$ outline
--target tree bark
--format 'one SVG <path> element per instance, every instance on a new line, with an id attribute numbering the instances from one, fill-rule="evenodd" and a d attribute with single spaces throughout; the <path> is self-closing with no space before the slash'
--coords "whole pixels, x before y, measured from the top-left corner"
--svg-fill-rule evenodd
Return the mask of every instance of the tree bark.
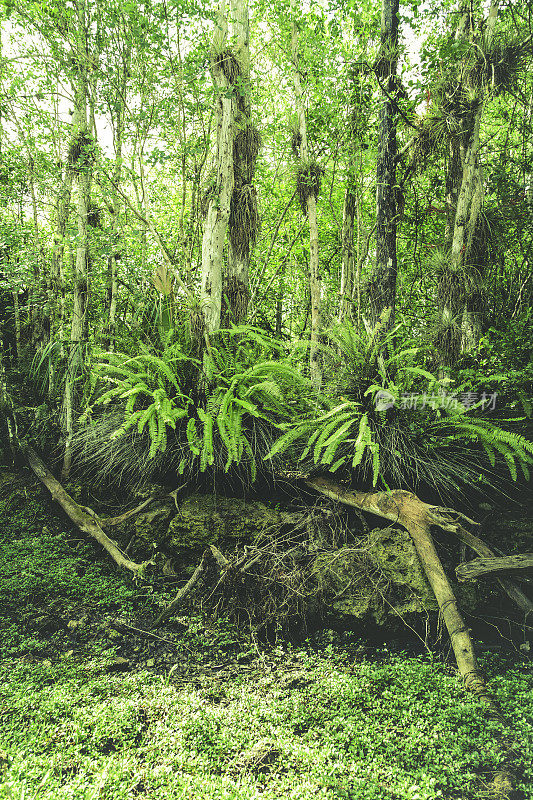
<path id="1" fill-rule="evenodd" d="M 255 173 L 257 153 L 252 149 L 233 146 L 233 163 L 234 183 L 232 195 L 229 222 L 229 237 L 228 260 L 225 291 L 228 303 L 228 312 L 230 320 L 236 324 L 246 321 L 250 296 L 250 285 L 249 274 L 251 249 L 255 242 L 258 224 L 256 192 L 253 183 Z M 252 125 L 251 112 L 249 7 L 248 0 L 231 0 L 230 7 L 232 34 L 231 40 L 240 69 L 239 83 L 236 88 L 234 142 L 238 136 L 245 137 L 256 132 Z M 251 216 L 247 215 L 250 226 L 242 223 L 242 214 L 237 213 L 244 207 L 254 211 Z"/>
<path id="2" fill-rule="evenodd" d="M 355 182 L 355 175 L 350 171 L 344 200 L 341 239 L 341 274 L 339 294 L 340 298 L 338 319 L 341 324 L 344 319 L 353 317 L 354 269 L 354 226 L 357 202 L 357 190 Z"/>
<path id="3" fill-rule="evenodd" d="M 89 23 L 86 0 L 78 0 L 76 6 L 76 23 L 77 27 L 74 48 L 74 56 L 77 65 L 74 89 L 74 113 L 72 129 L 73 142 L 81 143 L 80 153 L 70 166 L 77 174 L 77 199 L 76 212 L 78 232 L 73 277 L 73 303 L 69 352 L 63 404 L 65 442 L 62 475 L 66 480 L 70 473 L 72 455 L 71 444 L 76 422 L 76 416 L 79 399 L 79 384 L 84 368 L 88 343 L 88 331 L 87 308 L 89 281 L 88 267 L 89 261 L 89 237 L 87 216 L 89 211 L 92 173 L 91 154 L 87 152 L 90 135 L 88 115 L 89 91 L 89 53 L 88 30 Z"/>
<path id="4" fill-rule="evenodd" d="M 478 161 L 480 146 L 480 129 L 483 113 L 488 97 L 488 89 L 481 90 L 478 102 L 471 113 L 471 121 L 462 137 L 462 173 L 457 196 L 453 229 L 451 236 L 450 259 L 450 273 L 457 275 L 467 264 L 475 233 L 477 221 L 482 207 L 483 187 Z M 481 330 L 477 321 L 476 309 L 472 308 L 468 298 L 462 302 L 461 319 L 461 332 L 460 353 L 469 352 L 477 346 Z M 493 38 L 499 4 L 499 0 L 492 0 L 485 25 L 483 36 L 485 48 L 489 46 Z M 458 38 L 464 38 L 468 29 L 464 23 L 457 34 Z M 448 204 L 448 216 L 453 200 L 453 191 Z M 452 304 L 451 314 L 455 311 Z"/>
<path id="5" fill-rule="evenodd" d="M 397 233 L 396 180 L 397 130 L 396 111 L 390 96 L 395 93 L 399 28 L 399 0 L 383 0 L 382 5 L 381 30 L 381 50 L 376 69 L 378 75 L 384 82 L 386 93 L 381 105 L 379 141 L 376 174 L 376 260 L 374 269 L 369 280 L 369 298 L 371 321 L 374 327 L 386 311 L 390 310 L 387 323 L 388 330 L 394 326 L 397 276 L 397 260 L 396 239 Z"/>
<path id="6" fill-rule="evenodd" d="M 217 141 L 216 154 L 216 174 L 209 204 L 202 242 L 202 259 L 200 300 L 207 334 L 215 332 L 220 328 L 221 319 L 223 260 L 225 237 L 229 219 L 231 199 L 234 185 L 233 162 L 233 144 L 235 120 L 235 88 L 226 75 L 223 61 L 224 47 L 227 41 L 226 0 L 220 0 L 218 19 L 211 47 L 211 70 L 216 90 Z"/>
<path id="7" fill-rule="evenodd" d="M 122 176 L 124 117 L 127 95 L 127 86 L 131 57 L 131 42 L 126 42 L 123 46 L 121 70 L 121 82 L 113 105 L 109 104 L 113 126 L 113 134 L 115 154 L 115 161 L 111 204 L 112 218 L 110 235 L 112 250 L 108 258 L 106 282 L 106 295 L 107 317 L 103 347 L 111 352 L 115 351 L 117 295 L 118 291 L 117 272 L 118 261 L 121 259 L 119 226 L 121 209 L 122 205 L 119 192 Z"/>
<path id="8" fill-rule="evenodd" d="M 312 384 L 315 389 L 319 390 L 322 382 L 322 372 L 319 359 L 319 339 L 321 331 L 322 290 L 319 269 L 319 247 L 316 194 L 310 190 L 306 203 L 306 209 L 309 226 L 309 276 L 311 315 L 311 329 L 309 355 L 310 375 Z M 298 122 L 300 168 L 308 169 L 310 164 L 304 96 L 299 63 L 299 40 L 297 15 L 299 11 L 298 0 L 291 0 L 292 28 L 291 45 L 294 89 L 295 93 Z"/>

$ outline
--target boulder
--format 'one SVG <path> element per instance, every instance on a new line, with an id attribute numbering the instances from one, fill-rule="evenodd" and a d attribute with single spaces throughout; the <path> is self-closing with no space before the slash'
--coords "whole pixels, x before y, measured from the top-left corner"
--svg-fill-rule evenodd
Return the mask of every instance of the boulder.
<path id="1" fill-rule="evenodd" d="M 373 530 L 369 535 L 368 539 L 357 547 L 342 547 L 338 551 L 325 553 L 315 559 L 314 569 L 320 592 L 327 606 L 334 611 L 381 625 L 393 617 L 438 610 L 438 606 L 420 564 L 416 551 L 408 533 L 404 531 L 389 528 Z"/>
<path id="2" fill-rule="evenodd" d="M 204 550 L 209 544 L 215 544 L 224 549 L 253 542 L 261 533 L 273 526 L 278 527 L 283 524 L 290 524 L 290 515 L 270 508 L 261 502 L 207 495 L 195 494 L 186 499 L 170 523 L 165 544 L 169 551 L 175 554 L 178 558 L 189 557 Z"/>
<path id="3" fill-rule="evenodd" d="M 156 500 L 134 518 L 134 530 L 136 538 L 150 545 L 155 545 L 159 547 L 162 541 L 167 538 L 169 524 L 177 511 L 174 501 L 170 498 Z"/>

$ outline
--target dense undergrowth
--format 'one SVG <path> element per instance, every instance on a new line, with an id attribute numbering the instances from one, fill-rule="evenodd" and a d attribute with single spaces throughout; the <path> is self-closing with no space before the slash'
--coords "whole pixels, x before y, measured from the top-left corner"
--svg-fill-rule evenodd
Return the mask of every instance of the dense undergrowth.
<path id="1" fill-rule="evenodd" d="M 418 800 L 481 800 L 500 757 L 493 738 L 499 723 L 486 721 L 476 700 L 466 695 L 445 656 L 408 654 L 401 643 L 376 649 L 353 634 L 322 631 L 300 645 L 260 646 L 225 623 L 190 617 L 158 633 L 160 641 L 120 635 L 109 623 L 118 619 L 140 628 L 165 595 L 149 583 L 132 584 L 65 523 L 50 516 L 37 490 L 27 491 L 28 477 L 2 488 L 0 503 L 0 610 L 3 633 L 0 690 L 2 797 L 47 800 L 54 798 L 130 798 L 168 800 L 176 798 L 332 798 Z M 532 744 L 533 678 L 513 656 L 491 655 L 482 659 L 517 741 L 516 760 L 522 797 L 533 797 Z"/>

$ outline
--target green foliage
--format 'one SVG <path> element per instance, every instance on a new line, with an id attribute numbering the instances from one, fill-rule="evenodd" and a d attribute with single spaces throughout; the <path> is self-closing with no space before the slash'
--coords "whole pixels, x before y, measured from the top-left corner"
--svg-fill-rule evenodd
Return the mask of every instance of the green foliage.
<path id="1" fill-rule="evenodd" d="M 98 396 L 94 405 L 108 405 L 113 401 L 125 401 L 125 417 L 123 425 L 112 434 L 115 438 L 120 436 L 136 425 L 138 433 L 142 434 L 146 425 L 150 436 L 149 458 L 153 458 L 158 451 L 164 452 L 167 444 L 167 426 L 175 430 L 178 422 L 187 416 L 191 398 L 182 393 L 178 380 L 176 366 L 179 362 L 188 360 L 177 345 L 170 347 L 160 356 L 146 352 L 133 358 L 118 353 L 109 353 L 94 364 L 95 377 L 112 384 L 111 388 Z M 141 409 L 135 409 L 136 405 L 141 405 Z"/>
<path id="2" fill-rule="evenodd" d="M 358 468 L 367 450 L 372 462 L 372 480 L 375 487 L 379 476 L 379 449 L 372 436 L 368 421 L 368 414 L 362 413 L 357 403 L 346 401 L 323 414 L 288 426 L 288 430 L 277 440 L 265 458 L 269 459 L 276 455 L 284 453 L 299 440 L 304 439 L 303 448 L 298 460 L 303 462 L 312 451 L 313 464 L 323 466 L 333 473 L 346 464 L 353 469 Z M 340 448 L 342 455 L 337 454 Z"/>
<path id="3" fill-rule="evenodd" d="M 309 392 L 308 383 L 290 362 L 279 342 L 252 327 L 236 326 L 219 332 L 206 351 L 202 362 L 185 354 L 176 344 L 167 348 L 159 355 L 147 352 L 135 357 L 113 353 L 104 354 L 94 363 L 93 382 L 97 396 L 91 409 L 118 403 L 124 407 L 124 422 L 110 434 L 112 440 L 134 431 L 137 436 L 149 436 L 148 460 L 166 452 L 169 441 L 169 428 L 175 433 L 169 455 L 170 465 L 180 474 L 192 475 L 196 472 L 242 470 L 253 481 L 257 476 L 257 463 L 270 447 L 278 427 L 298 414 L 308 403 L 304 396 Z M 106 383 L 111 385 L 111 389 L 101 390 Z"/>
<path id="4" fill-rule="evenodd" d="M 428 426 L 428 433 L 437 437 L 438 447 L 445 447 L 449 445 L 455 446 L 463 440 L 481 445 L 492 467 L 494 468 L 498 455 L 507 466 L 514 482 L 518 479 L 518 465 L 521 469 L 526 481 L 530 478 L 529 465 L 533 463 L 533 444 L 518 433 L 502 429 L 487 419 L 475 419 L 465 414 L 447 417 L 433 422 Z M 511 423 L 517 420 L 506 420 Z"/>
<path id="5" fill-rule="evenodd" d="M 360 332 L 348 321 L 329 331 L 330 347 L 322 346 L 326 366 L 326 376 L 332 376 L 328 395 L 322 398 L 322 408 L 317 404 L 311 413 L 303 419 L 287 423 L 266 458 L 281 455 L 307 469 L 322 467 L 333 473 L 340 469 L 359 485 L 368 478 L 374 487 L 380 480 L 383 487 L 403 487 L 415 490 L 420 483 L 431 485 L 440 493 L 459 492 L 462 486 L 491 482 L 487 467 L 493 470 L 499 462 L 508 468 L 511 478 L 516 481 L 520 471 L 527 481 L 533 452 L 533 445 L 521 434 L 500 426 L 516 424 L 518 420 L 494 421 L 481 417 L 468 416 L 464 405 L 447 403 L 446 380 L 439 380 L 426 366 L 426 349 L 400 338 L 401 325 L 381 337 L 380 332 L 386 321 L 385 316 L 375 328 Z M 466 387 L 463 383 L 455 391 L 451 399 Z M 419 399 L 411 405 L 410 398 Z"/>
<path id="6" fill-rule="evenodd" d="M 379 650 L 366 657 L 348 637 L 328 643 L 324 634 L 315 654 L 311 648 L 279 648 L 268 654 L 268 671 L 255 662 L 245 672 L 233 667 L 232 677 L 206 675 L 197 648 L 189 656 L 189 670 L 199 669 L 195 684 L 172 675 L 154 676 L 145 671 L 121 676 L 108 675 L 101 669 L 110 653 L 94 653 L 83 661 L 64 657 L 51 664 L 11 662 L 3 664 L 1 702 L 7 713 L 3 730 L 3 786 L 11 795 L 54 800 L 58 797 L 91 797 L 98 793 L 121 800 L 131 796 L 130 786 L 164 800 L 175 800 L 187 794 L 202 799 L 252 800 L 258 795 L 305 800 L 311 795 L 331 799 L 381 800 L 387 794 L 402 800 L 483 800 L 489 775 L 499 767 L 499 754 L 493 739 L 503 731 L 500 723 L 486 719 L 478 702 L 467 695 L 446 668 L 434 660 Z M 517 755 L 520 790 L 527 792 L 531 779 L 531 678 L 523 666 L 491 660 L 487 665 L 500 671 L 496 681 L 498 697 L 521 743 Z M 213 636 L 205 626 L 198 629 L 199 636 Z M 346 648 L 352 646 L 352 659 L 347 658 Z M 189 649 L 193 640 L 192 632 L 186 639 Z"/>

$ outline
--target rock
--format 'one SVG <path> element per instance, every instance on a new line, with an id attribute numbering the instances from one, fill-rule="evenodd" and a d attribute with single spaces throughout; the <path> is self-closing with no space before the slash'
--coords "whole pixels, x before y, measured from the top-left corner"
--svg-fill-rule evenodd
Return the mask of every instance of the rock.
<path id="1" fill-rule="evenodd" d="M 154 501 L 145 511 L 140 512 L 135 518 L 134 523 L 134 527 L 137 537 L 151 545 L 160 543 L 166 536 L 169 524 L 172 518 L 176 513 L 176 506 L 171 498 Z"/>
<path id="2" fill-rule="evenodd" d="M 131 667 L 130 661 L 128 659 L 121 657 L 116 657 L 111 663 L 107 665 L 107 672 L 119 672 L 128 671 Z"/>
<path id="3" fill-rule="evenodd" d="M 408 614 L 438 610 L 438 605 L 424 573 L 409 534 L 405 531 L 386 528 L 374 530 L 369 535 L 367 542 L 359 548 L 344 547 L 335 552 L 317 556 L 315 563 L 315 572 L 320 591 L 328 606 L 335 611 L 379 624 Z"/>
<path id="4" fill-rule="evenodd" d="M 178 514 L 174 516 L 169 526 L 166 545 L 170 551 L 178 557 L 188 557 L 203 550 L 210 544 L 216 544 L 225 548 L 254 541 L 261 532 L 274 525 L 289 524 L 289 520 L 298 515 L 284 515 L 260 502 L 252 501 L 248 502 L 241 499 L 195 494 L 186 499 L 181 506 Z"/>

